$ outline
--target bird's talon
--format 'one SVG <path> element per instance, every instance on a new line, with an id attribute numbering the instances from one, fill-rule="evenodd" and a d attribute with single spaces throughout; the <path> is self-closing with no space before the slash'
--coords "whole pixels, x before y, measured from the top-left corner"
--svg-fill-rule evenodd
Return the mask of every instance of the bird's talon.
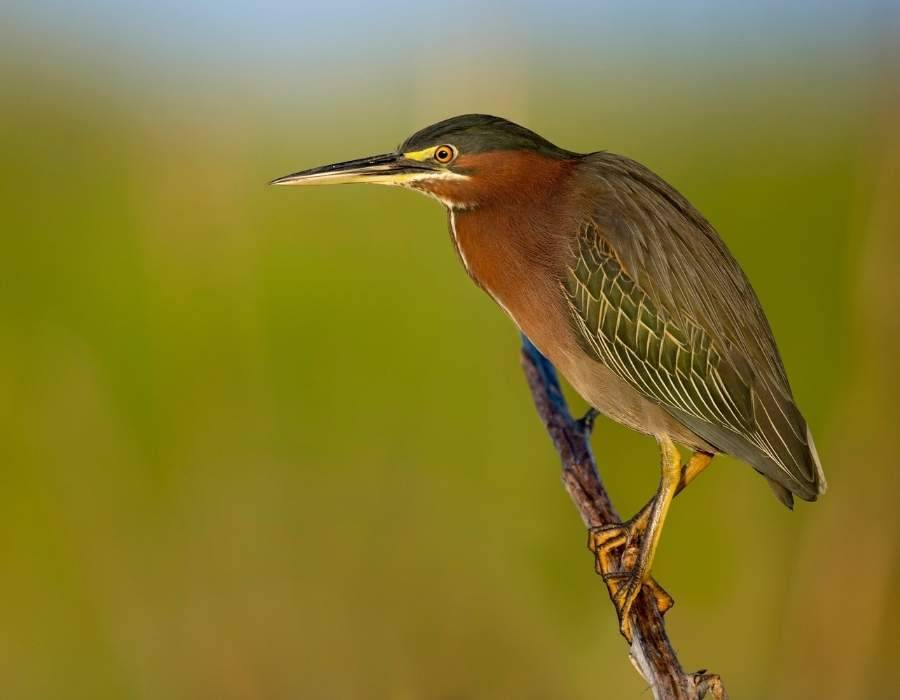
<path id="1" fill-rule="evenodd" d="M 629 590 L 634 588 L 634 574 L 630 571 L 617 571 L 606 573 L 600 572 L 601 577 L 607 585 L 618 615 L 621 621 L 622 609 L 628 601 Z M 663 615 L 674 606 L 674 599 L 652 577 L 648 577 L 641 585 L 646 587 L 653 596 L 658 611 Z M 640 587 L 637 587 L 637 591 L 632 594 L 632 603 L 640 592 Z"/>
<path id="2" fill-rule="evenodd" d="M 630 617 L 630 612 L 636 598 L 640 591 L 641 586 L 640 582 L 636 582 L 634 576 L 630 574 L 626 576 L 626 582 L 615 588 L 615 592 L 610 590 L 612 600 L 616 610 L 620 625 L 620 631 L 623 635 L 630 643 L 632 639 Z"/>
<path id="3" fill-rule="evenodd" d="M 615 548 L 624 543 L 626 539 L 626 528 L 624 524 L 614 524 L 591 528 L 588 530 L 588 549 L 597 555 L 602 549 Z"/>
<path id="4" fill-rule="evenodd" d="M 633 518 L 625 522 L 602 526 L 589 529 L 588 548 L 595 554 L 599 556 L 603 553 L 607 553 L 624 545 L 626 551 L 634 544 L 638 544 L 648 524 L 650 508 L 646 507 Z"/>
<path id="5" fill-rule="evenodd" d="M 619 569 L 618 562 L 614 552 L 627 541 L 627 532 L 620 524 L 589 529 L 588 547 L 595 556 L 595 569 L 598 574 L 607 574 Z"/>
<path id="6" fill-rule="evenodd" d="M 593 408 L 589 408 L 582 418 L 577 421 L 578 425 L 584 433 L 588 435 L 591 434 L 597 417 L 599 416 L 599 411 Z"/>
<path id="7" fill-rule="evenodd" d="M 654 597 L 657 608 L 661 615 L 664 615 L 674 606 L 675 602 L 671 595 L 650 576 L 644 583 L 651 592 Z"/>
<path id="8" fill-rule="evenodd" d="M 600 574 L 601 578 L 606 582 L 620 580 L 629 578 L 632 573 L 625 571 L 621 572 L 609 572 Z"/>

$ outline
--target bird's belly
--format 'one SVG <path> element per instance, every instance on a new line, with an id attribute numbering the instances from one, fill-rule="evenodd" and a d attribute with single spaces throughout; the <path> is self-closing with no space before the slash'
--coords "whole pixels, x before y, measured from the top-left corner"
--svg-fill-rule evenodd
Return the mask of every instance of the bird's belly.
<path id="1" fill-rule="evenodd" d="M 579 358 L 559 358 L 557 367 L 577 392 L 592 406 L 606 416 L 632 429 L 643 433 L 655 435 L 665 431 L 665 420 L 660 408 L 643 397 L 638 392 L 603 365 L 586 356 Z"/>
<path id="2" fill-rule="evenodd" d="M 577 359 L 561 358 L 554 363 L 577 392 L 592 406 L 602 414 L 627 427 L 639 432 L 655 436 L 666 435 L 676 442 L 696 450 L 713 451 L 712 447 L 705 441 L 679 422 L 659 405 L 651 401 L 605 366 L 589 357 L 582 352 L 582 357 Z"/>

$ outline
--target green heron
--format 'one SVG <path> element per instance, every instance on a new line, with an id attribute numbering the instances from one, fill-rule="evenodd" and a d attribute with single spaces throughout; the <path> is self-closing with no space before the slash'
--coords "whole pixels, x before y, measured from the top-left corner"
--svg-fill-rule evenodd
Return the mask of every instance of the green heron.
<path id="1" fill-rule="evenodd" d="M 594 410 L 630 428 L 656 438 L 661 450 L 661 479 L 655 496 L 628 522 L 591 531 L 591 546 L 608 581 L 624 635 L 630 639 L 629 610 L 643 584 L 651 587 L 662 610 L 672 603 L 649 575 L 671 499 L 709 465 L 716 452 L 734 455 L 764 476 L 781 502 L 792 508 L 794 495 L 811 502 L 826 490 L 826 482 L 809 429 L 796 404 L 767 319 L 749 281 L 710 223 L 675 189 L 640 163 L 605 151 L 584 154 L 563 150 L 523 126 L 489 115 L 464 115 L 436 123 L 412 135 L 394 152 L 310 169 L 273 180 L 278 185 L 369 183 L 404 186 L 434 197 L 448 209 L 451 238 L 468 276 L 496 302 Z M 694 451 L 683 467 L 676 443 Z"/>

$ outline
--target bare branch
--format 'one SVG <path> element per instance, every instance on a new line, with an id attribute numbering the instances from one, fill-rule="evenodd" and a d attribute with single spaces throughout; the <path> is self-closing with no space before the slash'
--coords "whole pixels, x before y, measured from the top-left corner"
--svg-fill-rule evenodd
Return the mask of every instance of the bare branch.
<path id="1" fill-rule="evenodd" d="M 562 461 L 562 481 L 586 526 L 591 528 L 621 523 L 620 519 L 600 479 L 590 445 L 591 422 L 578 421 L 571 416 L 552 364 L 523 336 L 522 363 L 537 411 L 545 426 Z M 698 700 L 708 693 L 717 700 L 727 700 L 727 695 L 719 677 L 705 672 L 685 673 L 667 636 L 662 613 L 658 610 L 654 596 L 645 586 L 632 608 L 631 617 L 633 637 L 629 653 L 634 666 L 650 685 L 656 700 Z"/>

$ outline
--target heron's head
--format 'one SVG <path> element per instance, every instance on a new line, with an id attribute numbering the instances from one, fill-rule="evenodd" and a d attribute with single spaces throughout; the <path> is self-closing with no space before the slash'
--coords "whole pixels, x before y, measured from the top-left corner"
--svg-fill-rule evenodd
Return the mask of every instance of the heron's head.
<path id="1" fill-rule="evenodd" d="M 450 118 L 427 127 L 410 136 L 393 152 L 309 169 L 276 179 L 271 183 L 277 185 L 303 185 L 365 183 L 401 186 L 421 191 L 436 198 L 450 208 L 471 208 L 496 200 L 498 196 L 513 197 L 519 192 L 538 186 L 558 171 L 561 163 L 571 160 L 576 154 L 559 148 L 532 131 L 502 118 L 486 115 L 472 114 Z"/>

